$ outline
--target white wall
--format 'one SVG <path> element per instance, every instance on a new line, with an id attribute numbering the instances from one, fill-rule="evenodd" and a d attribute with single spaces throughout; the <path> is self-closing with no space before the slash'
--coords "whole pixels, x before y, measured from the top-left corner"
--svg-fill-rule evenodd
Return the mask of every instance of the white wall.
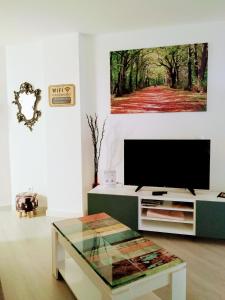
<path id="1" fill-rule="evenodd" d="M 9 149 L 8 126 L 8 110 L 6 90 L 6 60 L 5 47 L 0 47 L 0 87 L 1 85 L 0 92 L 0 206 L 5 205 L 9 205 L 10 203 L 11 192 L 10 189 L 10 182 L 9 159 Z"/>
<path id="2" fill-rule="evenodd" d="M 76 33 L 50 37 L 41 42 L 18 45 L 7 47 L 6 67 L 7 71 L 7 96 L 9 112 L 10 152 L 10 173 L 7 143 L 7 112 L 1 120 L 0 145 L 5 145 L 1 149 L 4 159 L 2 163 L 5 168 L 4 172 L 0 169 L 0 179 L 11 176 L 11 200 L 14 205 L 16 192 L 26 191 L 29 187 L 48 198 L 48 214 L 53 215 L 79 215 L 86 211 L 86 192 L 90 189 L 93 178 L 93 150 L 85 114 L 97 112 L 101 121 L 108 116 L 100 163 L 100 181 L 105 169 L 116 169 L 118 182 L 123 182 L 123 138 L 208 138 L 212 140 L 211 163 L 211 189 L 224 190 L 225 178 L 224 166 L 225 162 L 225 135 L 223 131 L 225 127 L 225 120 L 224 116 L 225 106 L 224 98 L 225 92 L 225 38 L 223 33 L 225 29 L 225 23 L 209 24 L 161 28 L 149 30 L 114 34 L 101 35 L 94 37 L 83 35 Z M 209 42 L 208 108 L 207 112 L 183 113 L 157 113 L 121 115 L 110 115 L 110 83 L 109 54 L 110 50 L 130 49 L 199 42 Z M 18 123 L 16 117 L 16 106 L 11 103 L 13 99 L 13 91 L 19 89 L 19 85 L 25 81 L 32 83 L 34 87 L 42 89 L 42 97 L 39 107 L 42 112 L 42 116 L 32 132 L 22 124 Z M 76 105 L 72 107 L 49 107 L 47 89 L 50 84 L 60 84 L 73 82 L 76 86 Z M 0 192 L 2 199 L 10 197 L 10 183 L 7 178 Z M 8 110 L 4 104 L 4 88 L 0 93 L 1 100 L 0 104 L 4 112 Z M 0 61 L 0 66 L 4 65 L 3 57 Z M 0 80 L 4 86 L 4 75 Z M 0 53 L 4 56 L 3 49 Z"/>
<path id="3" fill-rule="evenodd" d="M 15 205 L 15 195 L 19 192 L 27 191 L 29 187 L 33 187 L 34 191 L 42 195 L 42 200 L 47 197 L 48 215 L 75 216 L 82 215 L 83 211 L 83 202 L 84 190 L 91 189 L 82 177 L 81 131 L 81 102 L 85 105 L 85 97 L 88 93 L 85 94 L 85 88 L 83 85 L 83 91 L 84 95 L 82 101 L 80 96 L 79 59 L 79 34 L 75 33 L 49 37 L 41 42 L 11 46 L 7 48 L 7 78 L 8 102 L 10 113 L 10 160 L 12 200 L 12 204 Z M 42 91 L 42 96 L 39 107 L 42 113 L 40 120 L 35 124 L 32 132 L 22 124 L 18 123 L 16 117 L 16 106 L 10 103 L 13 99 L 13 91 L 18 90 L 21 83 L 26 81 L 30 82 L 34 88 L 40 88 Z M 50 107 L 48 103 L 48 86 L 54 84 L 65 84 L 67 83 L 75 84 L 76 88 L 76 105 L 72 107 Z M 81 69 L 87 74 L 85 67 Z"/>
<path id="4" fill-rule="evenodd" d="M 117 180 L 123 183 L 123 138 L 204 138 L 211 139 L 211 189 L 225 190 L 225 120 L 224 116 L 225 108 L 225 103 L 224 99 L 225 91 L 225 38 L 224 34 L 225 28 L 225 23 L 207 23 L 209 24 L 179 26 L 132 32 L 101 35 L 96 38 L 96 83 L 97 110 L 102 118 L 110 114 L 110 75 L 109 52 L 112 50 L 120 50 L 163 46 L 201 42 L 209 42 L 208 77 L 208 103 L 207 112 L 155 113 L 116 115 L 109 115 L 100 168 L 101 178 L 104 169 L 116 169 L 117 173 Z"/>
<path id="5" fill-rule="evenodd" d="M 43 62 L 42 43 L 31 43 L 7 47 L 7 95 L 9 111 L 9 129 L 10 151 L 11 195 L 12 206 L 15 206 L 15 195 L 20 192 L 28 191 L 29 188 L 33 188 L 33 190 L 41 195 L 46 196 L 47 177 L 46 176 L 46 148 L 45 125 L 45 118 L 44 103 L 46 99 L 43 90 Z M 42 97 L 38 107 L 42 112 L 42 115 L 39 120 L 34 126 L 32 132 L 22 123 L 18 123 L 16 115 L 17 111 L 17 106 L 11 102 L 14 100 L 14 91 L 19 91 L 20 84 L 26 81 L 32 84 L 34 89 L 38 88 L 42 90 L 41 97 Z"/>
<path id="6" fill-rule="evenodd" d="M 48 196 L 48 214 L 51 215 L 82 215 L 82 193 L 81 150 L 81 126 L 80 107 L 81 103 L 80 96 L 79 69 L 79 34 L 69 34 L 49 38 L 44 41 L 44 60 L 45 90 L 47 91 L 48 86 L 52 84 L 64 84 L 68 83 L 75 84 L 76 88 L 76 105 L 72 107 L 51 107 L 47 106 L 46 112 L 47 156 Z"/>
<path id="7" fill-rule="evenodd" d="M 87 121 L 86 114 L 90 115 L 94 115 L 96 112 L 96 100 L 95 96 L 96 92 L 95 64 L 95 45 L 93 36 L 81 34 L 79 42 L 79 49 L 80 71 L 79 69 L 80 77 L 80 96 L 82 100 L 81 105 L 81 130 L 82 152 L 82 176 L 83 198 L 83 208 L 84 212 L 87 212 L 87 193 L 90 189 L 94 180 L 94 168 L 93 147 L 90 129 Z"/>

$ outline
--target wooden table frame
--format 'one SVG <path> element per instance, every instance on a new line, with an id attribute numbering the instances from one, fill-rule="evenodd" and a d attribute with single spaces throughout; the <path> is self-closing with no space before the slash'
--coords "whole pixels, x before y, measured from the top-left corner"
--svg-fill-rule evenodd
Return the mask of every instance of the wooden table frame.
<path id="1" fill-rule="evenodd" d="M 147 294 L 149 299 L 161 299 L 151 292 L 166 285 L 170 284 L 170 300 L 186 300 L 186 263 L 182 263 L 163 271 L 150 276 L 146 276 L 130 283 L 124 285 L 117 288 L 110 288 L 96 272 L 92 268 L 70 243 L 53 225 L 52 227 L 52 272 L 55 278 L 58 279 L 60 273 L 72 291 L 79 300 L 129 300 L 138 298 Z M 79 279 L 78 284 L 75 282 L 76 276 L 83 279 Z M 76 263 L 70 268 L 69 268 L 69 263 Z M 72 275 L 69 271 L 77 270 Z M 78 269 L 75 268 L 75 264 L 78 266 Z M 95 288 L 98 291 L 94 291 Z M 83 296 L 83 291 L 85 295 Z"/>

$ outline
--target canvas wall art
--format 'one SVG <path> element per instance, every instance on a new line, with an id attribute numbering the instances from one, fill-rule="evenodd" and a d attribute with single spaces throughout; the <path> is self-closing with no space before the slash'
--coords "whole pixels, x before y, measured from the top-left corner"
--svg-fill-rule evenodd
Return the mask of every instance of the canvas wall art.
<path id="1" fill-rule="evenodd" d="M 139 113 L 158 112 L 187 112 L 206 111 L 207 103 L 208 43 L 198 43 L 196 44 L 191 44 L 170 46 L 154 48 L 114 51 L 110 52 L 110 70 L 111 92 L 111 114 Z"/>

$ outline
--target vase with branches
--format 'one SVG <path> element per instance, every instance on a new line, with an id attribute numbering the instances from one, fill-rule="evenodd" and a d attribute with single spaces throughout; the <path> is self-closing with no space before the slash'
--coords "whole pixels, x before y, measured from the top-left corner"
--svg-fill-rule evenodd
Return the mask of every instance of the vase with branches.
<path id="1" fill-rule="evenodd" d="M 98 116 L 95 114 L 94 116 L 86 114 L 87 119 L 89 128 L 90 128 L 93 146 L 94 152 L 94 182 L 92 186 L 93 188 L 97 186 L 99 183 L 98 184 L 98 179 L 99 161 L 101 152 L 102 142 L 104 135 L 105 131 L 105 127 L 106 119 L 104 121 L 101 130 L 99 128 L 99 123 Z"/>

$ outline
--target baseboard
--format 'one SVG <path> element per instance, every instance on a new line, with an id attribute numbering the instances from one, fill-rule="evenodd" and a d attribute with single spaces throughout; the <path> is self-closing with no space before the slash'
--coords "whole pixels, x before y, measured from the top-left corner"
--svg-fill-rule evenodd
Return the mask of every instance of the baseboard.
<path id="1" fill-rule="evenodd" d="M 58 217 L 73 218 L 77 218 L 83 216 L 83 215 L 84 214 L 80 213 L 81 214 L 73 212 L 69 211 L 53 210 L 49 210 L 48 208 L 46 211 L 46 216 L 53 217 Z"/>
<path id="2" fill-rule="evenodd" d="M 11 204 L 8 202 L 0 202 L 0 207 L 11 207 Z"/>

